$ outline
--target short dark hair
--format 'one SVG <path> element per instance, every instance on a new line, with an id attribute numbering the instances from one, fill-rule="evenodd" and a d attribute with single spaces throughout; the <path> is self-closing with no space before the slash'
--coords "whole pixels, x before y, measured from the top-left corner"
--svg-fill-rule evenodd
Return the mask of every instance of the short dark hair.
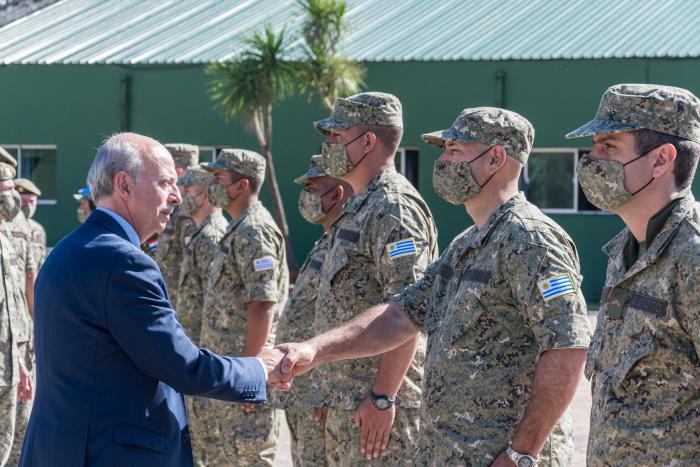
<path id="1" fill-rule="evenodd" d="M 259 194 L 263 181 L 244 175 L 239 172 L 235 170 L 230 170 L 232 177 L 232 183 L 236 183 L 242 179 L 246 179 L 249 183 L 250 191 L 255 194 Z"/>
<path id="2" fill-rule="evenodd" d="M 694 176 L 700 157 L 700 146 L 697 142 L 652 130 L 645 129 L 634 132 L 635 151 L 640 155 L 645 153 L 662 144 L 671 144 L 676 148 L 677 154 L 674 170 L 675 182 L 679 189 L 685 189 L 692 183 Z"/>
<path id="3" fill-rule="evenodd" d="M 392 154 L 396 152 L 400 144 L 403 133 L 403 128 L 399 127 L 384 125 L 359 125 L 359 129 L 363 132 L 371 132 L 375 134 L 377 138 Z"/>

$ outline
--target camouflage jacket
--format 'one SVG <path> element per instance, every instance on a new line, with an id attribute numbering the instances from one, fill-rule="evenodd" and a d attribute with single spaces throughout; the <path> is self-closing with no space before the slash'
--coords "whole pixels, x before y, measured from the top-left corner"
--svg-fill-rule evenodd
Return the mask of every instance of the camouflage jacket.
<path id="1" fill-rule="evenodd" d="M 626 228 L 604 247 L 604 252 L 609 255 L 606 280 L 595 330 L 586 365 L 586 376 L 591 379 L 593 398 L 588 453 L 588 465 L 700 465 L 700 206 L 689 193 L 674 207 L 665 223 L 644 254 L 627 270 L 622 252 L 632 236 Z"/>
<path id="2" fill-rule="evenodd" d="M 177 303 L 175 305 L 179 321 L 190 338 L 195 344 L 199 342 L 201 329 L 202 311 L 209 269 L 215 258 L 219 247 L 219 243 L 227 229 L 228 222 L 218 208 L 198 227 L 192 233 L 185 236 L 184 241 L 185 248 L 178 283 Z"/>
<path id="3" fill-rule="evenodd" d="M 322 268 L 318 291 L 315 316 L 316 330 L 322 332 L 336 327 L 352 319 L 372 306 L 385 302 L 421 277 L 426 266 L 437 257 L 437 233 L 432 215 L 427 205 L 410 183 L 393 169 L 388 169 L 373 179 L 364 190 L 351 198 L 329 233 L 331 246 Z M 380 357 L 328 363 L 316 369 L 326 393 L 330 396 L 329 406 L 339 409 L 353 409 L 369 395 Z M 420 390 L 425 346 L 420 347 L 398 394 L 398 406 L 417 408 L 420 404 Z"/>
<path id="4" fill-rule="evenodd" d="M 517 194 L 497 209 L 480 230 L 473 226 L 455 238 L 440 258 L 429 266 L 423 278 L 396 298 L 396 302 L 413 322 L 428 335 L 423 391 L 419 445 L 420 465 L 489 465 L 498 454 L 505 450 L 525 412 L 539 355 L 550 349 L 588 347 L 590 336 L 585 301 L 580 291 L 579 259 L 573 242 L 562 229 L 526 200 L 522 194 Z M 542 465 L 570 465 L 572 450 L 572 431 L 569 415 L 565 414 L 553 431 L 540 454 Z M 566 284 L 559 289 L 545 285 L 562 280 Z"/>
<path id="5" fill-rule="evenodd" d="M 27 314 L 23 287 L 19 280 L 18 256 L 13 245 L 9 240 L 7 235 L 4 233 L 0 235 L 0 265 L 2 277 L 0 284 L 0 386 L 16 385 L 19 381 L 19 369 L 16 363 L 20 357 L 17 345 L 28 341 L 30 331 L 27 327 Z"/>
<path id="6" fill-rule="evenodd" d="M 12 222 L 0 222 L 0 235 L 4 236 L 12 246 L 8 254 L 8 259 L 11 266 L 10 273 L 13 283 L 12 289 L 14 297 L 12 303 L 19 317 L 16 338 L 17 343 L 27 342 L 32 338 L 33 330 L 33 321 L 28 310 L 25 291 L 26 287 L 26 272 L 30 270 L 36 270 L 36 264 L 30 238 L 29 227 L 24 214 L 20 212 Z"/>
<path id="7" fill-rule="evenodd" d="M 171 304 L 177 303 L 178 282 L 180 269 L 184 252 L 184 238 L 197 228 L 194 222 L 190 217 L 183 216 L 180 210 L 176 209 L 163 232 L 159 235 L 157 248 L 155 252 L 155 258 L 163 276 Z"/>
<path id="8" fill-rule="evenodd" d="M 27 219 L 30 231 L 30 238 L 32 246 L 34 259 L 36 263 L 36 267 L 37 271 L 42 267 L 46 254 L 46 232 L 42 225 L 32 219 Z"/>
<path id="9" fill-rule="evenodd" d="M 277 343 L 294 342 L 300 342 L 311 338 L 316 335 L 314 324 L 315 305 L 321 269 L 329 247 L 329 238 L 325 233 L 315 244 L 300 269 L 296 282 L 282 313 L 277 330 Z M 287 392 L 276 393 L 276 405 L 280 408 L 291 410 L 297 410 L 310 407 L 319 407 L 325 405 L 321 387 L 316 371 L 311 372 L 295 378 L 292 388 Z"/>
<path id="10" fill-rule="evenodd" d="M 247 334 L 247 310 L 251 301 L 269 301 L 277 303 L 274 312 L 278 316 L 286 300 L 289 282 L 284 241 L 283 236 L 269 212 L 258 202 L 242 213 L 241 217 L 230 224 L 220 243 L 219 249 L 210 269 L 202 314 L 202 328 L 199 345 L 209 348 L 218 353 L 229 355 L 242 355 L 245 349 Z M 274 342 L 274 326 L 267 341 L 271 346 Z"/>

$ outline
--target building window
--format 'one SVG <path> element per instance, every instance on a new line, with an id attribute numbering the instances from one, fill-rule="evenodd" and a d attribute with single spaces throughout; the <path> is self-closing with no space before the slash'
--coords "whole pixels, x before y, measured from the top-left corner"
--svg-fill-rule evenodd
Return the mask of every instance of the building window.
<path id="1" fill-rule="evenodd" d="M 589 151 L 588 149 L 566 148 L 535 148 L 531 152 L 520 181 L 521 188 L 526 194 L 527 198 L 545 212 L 554 213 L 597 213 L 601 212 L 587 200 L 578 182 L 576 175 L 576 167 L 580 158 Z"/>
<path id="2" fill-rule="evenodd" d="M 221 150 L 224 149 L 229 148 L 229 146 L 200 146 L 200 160 L 202 163 L 215 161 L 216 158 Z"/>
<path id="3" fill-rule="evenodd" d="M 17 161 L 17 173 L 19 178 L 25 178 L 34 182 L 41 189 L 42 193 L 37 204 L 52 205 L 56 204 L 56 173 L 57 153 L 56 146 L 52 145 L 2 145 Z"/>
<path id="4" fill-rule="evenodd" d="M 418 149 L 412 148 L 399 148 L 397 151 L 395 161 L 398 171 L 418 190 L 419 176 L 418 158 L 419 154 Z"/>

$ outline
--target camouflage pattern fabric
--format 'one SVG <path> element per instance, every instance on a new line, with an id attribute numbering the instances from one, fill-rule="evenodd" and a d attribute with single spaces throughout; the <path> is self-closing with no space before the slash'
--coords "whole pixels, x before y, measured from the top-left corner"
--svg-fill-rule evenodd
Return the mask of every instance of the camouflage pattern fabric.
<path id="1" fill-rule="evenodd" d="M 9 459 L 12 449 L 14 439 L 16 414 L 17 396 L 18 385 L 16 383 L 11 385 L 0 385 L 0 466 L 5 466 Z"/>
<path id="2" fill-rule="evenodd" d="M 534 128 L 529 121 L 517 113 L 500 108 L 484 107 L 464 109 L 459 115 L 450 128 L 421 135 L 421 139 L 427 143 L 440 147 L 445 147 L 445 141 L 458 142 L 478 142 L 489 146 L 502 145 L 508 155 L 525 165 L 534 141 Z"/>
<path id="3" fill-rule="evenodd" d="M 287 301 L 277 327 L 277 343 L 298 342 L 314 337 L 317 333 L 314 327 L 316 298 L 322 265 L 326 257 L 330 242 L 328 235 L 324 234 L 314 245 L 300 269 L 294 288 Z M 276 407 L 287 410 L 293 410 L 313 412 L 312 407 L 322 407 L 327 405 L 316 370 L 295 378 L 294 383 L 289 391 L 285 392 L 273 391 Z"/>
<path id="4" fill-rule="evenodd" d="M 587 359 L 585 374 L 591 380 L 593 398 L 587 460 L 588 466 L 621 465 L 700 465 L 700 459 L 700 259 L 700 207 L 691 194 L 687 194 L 674 206 L 668 219 L 642 256 L 629 269 L 625 264 L 623 250 L 631 239 L 629 230 L 625 229 L 603 248 L 609 258 L 605 286 L 598 315 L 597 325 Z"/>
<path id="5" fill-rule="evenodd" d="M 251 301 L 267 301 L 276 302 L 274 313 L 277 317 L 285 302 L 288 289 L 288 271 L 283 237 L 269 212 L 258 202 L 242 213 L 241 217 L 230 224 L 219 246 L 219 250 L 210 270 L 202 315 L 200 345 L 222 355 L 240 355 L 244 354 L 247 331 L 247 310 Z M 238 405 L 198 398 L 194 401 L 196 424 L 193 434 L 195 445 L 200 446 L 209 465 L 223 465 L 227 462 L 242 465 L 271 465 L 275 453 L 277 418 L 274 409 L 267 405 L 256 406 L 252 413 L 246 415 Z M 267 343 L 272 345 L 274 341 L 274 329 Z M 229 457 L 233 451 L 236 457 Z"/>
<path id="6" fill-rule="evenodd" d="M 393 169 L 387 169 L 373 179 L 363 191 L 353 196 L 346 204 L 341 215 L 329 232 L 331 246 L 322 268 L 315 311 L 315 324 L 317 332 L 323 332 L 347 322 L 370 307 L 384 302 L 418 279 L 427 265 L 437 256 L 437 236 L 433 218 L 428 207 L 410 183 Z M 380 357 L 330 363 L 316 368 L 326 393 L 331 394 L 330 407 L 353 411 L 369 394 Z M 409 369 L 398 395 L 400 407 L 418 407 L 420 403 L 420 391 L 423 355 L 418 351 L 413 364 Z M 395 244 L 406 239 L 411 252 L 391 258 L 389 249 Z"/>
<path id="7" fill-rule="evenodd" d="M 202 315 L 209 269 L 215 258 L 219 248 L 219 243 L 223 237 L 229 224 L 219 208 L 205 219 L 201 226 L 197 227 L 192 233 L 185 236 L 183 241 L 185 248 L 179 276 L 177 302 L 174 308 L 178 314 L 178 320 L 192 341 L 197 345 L 200 339 Z"/>
<path id="8" fill-rule="evenodd" d="M 21 453 L 22 447 L 33 405 L 34 398 L 28 402 L 17 402 L 16 407 L 16 414 L 14 438 L 8 465 L 18 465 Z M 20 343 L 18 351 L 27 370 L 28 370 L 33 383 L 33 387 L 36 388 L 36 375 L 35 370 L 33 345 Z M 33 344 L 33 338 L 29 340 Z"/>
<path id="9" fill-rule="evenodd" d="M 590 337 L 585 301 L 580 290 L 579 260 L 573 242 L 565 232 L 519 193 L 499 207 L 480 230 L 473 226 L 455 238 L 439 259 L 430 265 L 422 279 L 394 299 L 411 320 L 428 335 L 421 409 L 421 430 L 419 442 L 418 465 L 488 465 L 508 446 L 525 411 L 539 355 L 550 349 L 587 348 Z M 540 465 L 570 466 L 573 440 L 570 416 L 567 410 L 542 448 Z M 555 283 L 564 283 L 561 287 L 548 287 Z"/>
<path id="10" fill-rule="evenodd" d="M 388 447 L 380 454 L 379 458 L 369 461 L 364 457 L 360 450 L 361 429 L 355 426 L 353 420 L 354 411 L 329 409 L 326 422 L 326 440 L 328 465 L 332 467 L 385 466 L 414 465 L 414 453 L 419 433 L 420 413 L 419 409 L 407 409 L 397 410 L 395 420 L 391 430 Z"/>
<path id="11" fill-rule="evenodd" d="M 195 145 L 182 143 L 169 143 L 164 145 L 165 147 L 171 155 L 176 166 L 187 167 L 196 166 L 199 162 L 199 147 Z"/>
<path id="12" fill-rule="evenodd" d="M 184 239 L 196 229 L 196 225 L 191 218 L 183 216 L 180 209 L 176 208 L 172 215 L 163 232 L 159 235 L 158 244 L 155 254 L 155 258 L 165 281 L 168 295 L 171 304 L 177 303 L 177 296 L 179 275 L 184 253 Z"/>
<path id="13" fill-rule="evenodd" d="M 249 177 L 258 181 L 263 181 L 265 177 L 266 163 L 264 157 L 256 152 L 249 150 L 230 148 L 220 150 L 215 162 L 199 164 L 204 169 L 210 171 L 223 169 L 224 170 L 234 171 L 244 176 Z"/>
<path id="14" fill-rule="evenodd" d="M 364 92 L 345 98 L 335 99 L 332 114 L 326 118 L 313 123 L 316 130 L 323 134 L 327 134 L 332 131 L 342 131 L 358 125 L 373 125 L 403 127 L 401 103 L 397 97 L 391 94 L 379 92 Z"/>
<path id="15" fill-rule="evenodd" d="M 35 261 L 37 265 L 36 269 L 39 270 L 43 264 L 46 256 L 46 232 L 42 225 L 33 219 L 27 219 L 29 227 L 29 233 Z"/>
<path id="16" fill-rule="evenodd" d="M 618 84 L 607 89 L 603 95 L 595 118 L 579 128 L 567 134 L 566 139 L 589 137 L 595 135 L 647 129 L 695 141 L 700 143 L 700 100 L 691 92 L 682 88 L 652 84 Z"/>
<path id="17" fill-rule="evenodd" d="M 325 434 L 326 424 L 325 419 L 319 422 L 314 420 L 314 408 L 306 408 L 298 410 L 286 410 L 285 414 L 290 433 L 291 449 L 292 462 L 294 466 L 323 466 L 327 465 L 326 457 L 325 438 Z"/>

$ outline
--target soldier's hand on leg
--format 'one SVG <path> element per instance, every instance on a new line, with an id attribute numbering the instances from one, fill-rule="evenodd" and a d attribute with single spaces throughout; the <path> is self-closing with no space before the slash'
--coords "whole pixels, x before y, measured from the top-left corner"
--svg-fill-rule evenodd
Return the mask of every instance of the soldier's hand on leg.
<path id="1" fill-rule="evenodd" d="M 17 395 L 17 399 L 19 403 L 27 403 L 32 400 L 33 393 L 33 389 L 31 376 L 24 364 L 20 360 L 19 364 L 19 368 L 20 378 Z"/>
<path id="2" fill-rule="evenodd" d="M 255 404 L 243 403 L 241 404 L 241 408 L 247 415 L 247 413 L 251 413 L 254 409 L 255 408 Z"/>
<path id="3" fill-rule="evenodd" d="M 379 457 L 380 453 L 387 447 L 391 430 L 395 416 L 395 407 L 393 404 L 388 410 L 378 410 L 368 397 L 359 406 L 354 415 L 354 419 L 355 425 L 362 429 L 360 450 L 368 460 Z"/>
<path id="4" fill-rule="evenodd" d="M 314 408 L 314 418 L 315 422 L 319 423 L 323 423 L 324 422 L 328 412 L 328 408 L 324 407 L 318 407 Z"/>

